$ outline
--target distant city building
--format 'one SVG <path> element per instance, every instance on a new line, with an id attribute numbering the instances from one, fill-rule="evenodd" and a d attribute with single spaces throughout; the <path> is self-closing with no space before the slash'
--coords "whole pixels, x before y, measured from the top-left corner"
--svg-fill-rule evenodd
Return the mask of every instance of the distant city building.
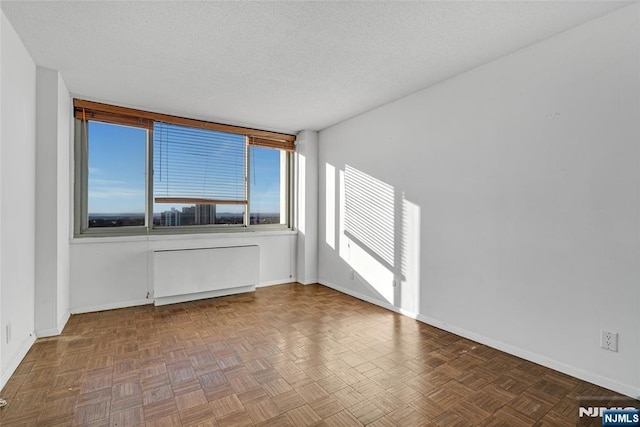
<path id="1" fill-rule="evenodd" d="M 173 208 L 170 210 L 166 210 L 160 214 L 160 222 L 158 225 L 167 227 L 176 226 L 204 225 L 215 224 L 216 222 L 216 205 L 212 204 L 197 204 L 193 206 L 184 207 L 180 210 Z"/>
<path id="2" fill-rule="evenodd" d="M 216 224 L 216 204 L 195 204 L 195 225 L 201 225 Z"/>
<path id="3" fill-rule="evenodd" d="M 161 213 L 161 224 L 164 226 L 177 226 L 181 225 L 181 219 L 182 213 L 173 207 L 170 211 L 165 211 Z"/>
<path id="4" fill-rule="evenodd" d="M 186 226 L 195 224 L 195 211 L 196 211 L 194 206 L 191 206 L 182 208 L 181 223 L 180 225 Z"/>

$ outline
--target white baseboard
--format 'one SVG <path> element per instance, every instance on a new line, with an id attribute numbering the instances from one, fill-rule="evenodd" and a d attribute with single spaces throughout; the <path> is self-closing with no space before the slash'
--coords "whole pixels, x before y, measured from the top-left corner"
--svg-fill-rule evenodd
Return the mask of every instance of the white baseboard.
<path id="1" fill-rule="evenodd" d="M 31 347 L 34 343 L 36 338 L 35 334 L 30 334 L 25 340 L 14 357 L 7 366 L 0 376 L 0 390 L 4 387 L 19 365 L 24 358 Z"/>
<path id="2" fill-rule="evenodd" d="M 474 341 L 563 373 L 636 399 L 640 399 L 640 389 L 630 384 L 625 384 L 566 364 L 529 351 L 490 338 L 440 321 L 430 317 L 406 311 L 391 304 L 351 290 L 321 279 L 319 283 L 335 290 L 381 307 L 415 319 L 421 322 Z"/>
<path id="3" fill-rule="evenodd" d="M 333 289 L 340 292 L 354 297 L 389 310 L 402 314 L 398 308 L 387 302 L 381 301 L 363 294 L 354 291 L 335 284 L 324 280 L 320 279 L 318 283 L 322 285 Z"/>
<path id="4" fill-rule="evenodd" d="M 43 338 L 57 336 L 61 334 L 60 330 L 56 327 L 57 328 L 52 328 L 35 331 L 35 334 L 37 338 Z"/>
<path id="5" fill-rule="evenodd" d="M 78 307 L 70 309 L 70 314 L 78 314 L 130 307 L 144 305 L 148 304 L 163 305 L 193 300 L 210 298 L 254 291 L 256 287 L 263 287 L 295 282 L 294 278 L 293 279 L 282 280 L 263 282 L 256 286 L 251 285 L 234 289 L 200 293 L 196 294 L 167 297 L 162 297 L 120 302 L 86 307 Z M 38 331 L 38 337 L 46 336 L 59 335 L 52 332 L 56 329 L 54 329 L 43 331 Z M 40 335 L 46 332 L 50 332 L 50 335 Z M 64 323 L 68 320 L 68 315 Z"/>
<path id="6" fill-rule="evenodd" d="M 109 310 L 113 309 L 124 308 L 143 305 L 151 304 L 155 301 L 152 299 L 143 299 L 137 300 L 120 302 L 93 306 L 72 308 L 70 311 L 71 314 L 77 314 L 93 312 Z"/>
<path id="7" fill-rule="evenodd" d="M 70 311 L 68 311 L 59 319 L 58 324 L 58 329 L 60 335 L 63 331 L 69 319 L 71 314 Z"/>
<path id="8" fill-rule="evenodd" d="M 421 315 L 407 314 L 407 315 L 427 324 L 447 331 L 463 337 L 516 356 L 574 377 L 640 400 L 640 389 L 629 384 L 625 384 L 566 364 L 533 352 L 501 342 L 455 326 L 450 325 L 429 317 Z"/>
<path id="9" fill-rule="evenodd" d="M 48 337 L 57 336 L 61 334 L 66 324 L 70 317 L 70 312 L 65 313 L 59 320 L 56 328 L 52 328 L 40 330 L 37 330 L 35 333 L 37 338 L 43 338 Z"/>
<path id="10" fill-rule="evenodd" d="M 177 303 L 197 300 L 231 295 L 255 291 L 255 285 L 246 286 L 228 289 L 210 291 L 198 293 L 183 295 L 172 296 L 155 298 L 154 304 L 158 306 Z"/>
<path id="11" fill-rule="evenodd" d="M 296 282 L 297 281 L 293 278 L 288 278 L 290 279 L 283 280 L 279 280 L 260 282 L 256 287 L 256 288 L 272 286 L 277 285 L 292 283 Z"/>

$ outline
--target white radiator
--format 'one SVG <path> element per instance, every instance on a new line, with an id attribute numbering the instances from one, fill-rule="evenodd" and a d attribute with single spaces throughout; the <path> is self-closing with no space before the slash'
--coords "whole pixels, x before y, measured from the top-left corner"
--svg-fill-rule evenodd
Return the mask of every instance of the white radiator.
<path id="1" fill-rule="evenodd" d="M 259 279 L 259 246 L 245 246 L 166 250 L 153 250 L 153 280 L 155 305 L 161 305 L 244 292 L 254 291 Z"/>

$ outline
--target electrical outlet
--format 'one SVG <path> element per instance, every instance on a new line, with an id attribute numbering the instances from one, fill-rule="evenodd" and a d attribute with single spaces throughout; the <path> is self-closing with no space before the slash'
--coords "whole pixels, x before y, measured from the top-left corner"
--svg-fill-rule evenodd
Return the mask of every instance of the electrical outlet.
<path id="1" fill-rule="evenodd" d="M 601 330 L 601 347 L 614 352 L 618 352 L 618 333 L 604 330 Z"/>

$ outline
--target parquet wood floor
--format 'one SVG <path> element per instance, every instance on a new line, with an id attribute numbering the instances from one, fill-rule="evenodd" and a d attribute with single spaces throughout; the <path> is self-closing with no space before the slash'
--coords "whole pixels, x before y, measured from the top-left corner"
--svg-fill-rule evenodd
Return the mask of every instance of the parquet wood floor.
<path id="1" fill-rule="evenodd" d="M 160 307 L 144 306 L 72 316 L 61 336 L 38 340 L 0 394 L 9 402 L 0 412 L 2 426 L 139 426 L 309 426 L 415 426 L 424 425 L 457 426 L 482 425 L 487 426 L 576 425 L 578 396 L 613 396 L 612 392 L 402 316 L 319 285 L 289 284 L 258 289 L 253 293 Z"/>

